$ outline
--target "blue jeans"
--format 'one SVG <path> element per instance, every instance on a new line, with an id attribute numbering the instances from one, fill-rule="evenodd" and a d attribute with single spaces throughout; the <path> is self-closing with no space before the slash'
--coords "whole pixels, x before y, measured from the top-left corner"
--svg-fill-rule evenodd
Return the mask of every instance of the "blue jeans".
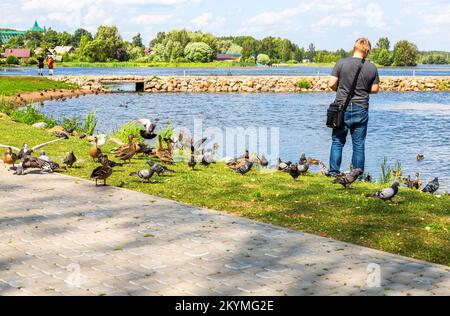
<path id="1" fill-rule="evenodd" d="M 360 167 L 364 172 L 365 160 L 365 140 L 367 133 L 367 129 L 369 118 L 369 110 L 351 102 L 345 113 L 345 126 L 340 129 L 333 129 L 332 138 L 332 143 L 330 157 L 330 174 L 339 173 L 342 160 L 342 151 L 346 143 L 348 131 L 350 131 L 352 137 L 353 149 L 352 164 L 355 169 Z"/>

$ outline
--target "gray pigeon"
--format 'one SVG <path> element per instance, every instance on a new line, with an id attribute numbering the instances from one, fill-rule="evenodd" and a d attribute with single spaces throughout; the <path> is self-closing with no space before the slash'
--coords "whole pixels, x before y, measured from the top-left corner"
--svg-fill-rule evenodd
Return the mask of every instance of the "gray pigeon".
<path id="1" fill-rule="evenodd" d="M 433 181 L 429 182 L 422 191 L 422 192 L 434 194 L 439 188 L 439 182 L 437 176 Z"/>
<path id="2" fill-rule="evenodd" d="M 151 179 L 155 172 L 153 169 L 148 169 L 146 170 L 142 170 L 137 172 L 133 172 L 128 175 L 132 176 L 136 176 L 142 179 L 141 180 L 143 183 L 145 179 L 146 180 L 150 183 L 150 179 Z"/>
<path id="3" fill-rule="evenodd" d="M 383 189 L 373 194 L 366 195 L 368 196 L 366 197 L 376 198 L 380 199 L 384 201 L 389 201 L 398 193 L 400 184 L 398 182 L 394 182 L 392 186 L 388 188 Z"/>
<path id="4" fill-rule="evenodd" d="M 353 183 L 357 180 L 360 175 L 362 175 L 363 171 L 360 168 L 352 170 L 350 173 L 336 176 L 336 179 L 332 182 L 334 183 L 343 185 L 346 189 Z"/>
<path id="5" fill-rule="evenodd" d="M 308 171 L 310 166 L 308 162 L 305 163 L 301 165 L 298 165 L 298 170 L 300 173 L 304 174 Z"/>
<path id="6" fill-rule="evenodd" d="M 252 168 L 253 166 L 253 162 L 251 161 L 247 161 L 246 163 L 235 169 L 233 169 L 233 171 L 241 174 L 244 175 L 249 172 Z"/>
<path id="7" fill-rule="evenodd" d="M 168 168 L 152 161 L 150 160 L 146 163 L 150 166 L 151 170 L 152 170 L 158 174 L 158 176 L 160 176 L 165 175 L 163 174 L 167 172 L 174 173 L 175 173 L 175 171 Z"/>

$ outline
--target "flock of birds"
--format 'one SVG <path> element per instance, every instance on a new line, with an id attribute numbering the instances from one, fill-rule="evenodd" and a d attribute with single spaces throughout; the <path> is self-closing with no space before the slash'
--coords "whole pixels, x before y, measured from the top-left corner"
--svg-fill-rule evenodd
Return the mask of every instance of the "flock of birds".
<path id="1" fill-rule="evenodd" d="M 207 167 L 219 160 L 216 152 L 219 147 L 218 144 L 214 144 L 211 149 L 205 150 L 203 145 L 207 142 L 207 138 L 203 138 L 194 143 L 193 139 L 185 136 L 183 130 L 178 134 L 175 141 L 171 138 L 165 138 L 155 133 L 158 121 L 153 122 L 147 119 L 140 119 L 136 121 L 141 124 L 143 128 L 140 132 L 141 137 L 146 140 L 152 140 L 156 138 L 156 146 L 152 147 L 130 134 L 128 138 L 128 143 L 123 143 L 114 138 L 109 140 L 119 145 L 110 152 L 121 162 L 116 162 L 109 159 L 108 155 L 102 152 L 101 146 L 106 143 L 106 135 L 92 136 L 89 141 L 93 144 L 89 150 L 89 156 L 100 165 L 92 171 L 91 176 L 97 186 L 99 181 L 103 181 L 103 186 L 112 174 L 115 167 L 121 167 L 126 162 L 130 163 L 135 156 L 141 154 L 159 161 L 159 163 L 152 160 L 147 161 L 148 168 L 130 173 L 129 176 L 141 178 L 141 182 L 150 182 L 153 175 L 163 176 L 168 173 L 176 172 L 166 166 L 175 163 L 174 154 L 175 147 L 183 154 L 185 149 L 191 151 L 186 165 L 193 171 L 198 164 Z M 72 150 L 63 160 L 64 166 L 60 166 L 57 162 L 51 161 L 42 149 L 38 158 L 31 155 L 46 146 L 67 139 L 73 135 L 74 128 L 54 134 L 59 138 L 30 148 L 25 143 L 20 149 L 13 146 L 0 144 L 0 147 L 8 148 L 3 157 L 3 162 L 12 166 L 9 170 L 14 170 L 16 175 L 23 175 L 27 169 L 39 169 L 50 172 L 71 168 L 77 162 L 77 158 Z M 248 150 L 242 156 L 234 158 L 228 157 L 221 159 L 233 172 L 245 175 L 257 164 L 262 168 L 270 168 L 287 173 L 295 180 L 308 173 L 311 165 L 319 166 L 321 175 L 328 175 L 328 169 L 322 161 L 301 155 L 298 163 L 284 162 L 279 158 L 275 166 L 269 166 L 269 161 L 262 155 L 250 154 Z M 390 202 L 397 194 L 401 185 L 410 188 L 421 189 L 422 185 L 418 173 L 413 181 L 410 176 L 402 178 L 399 172 L 394 171 L 394 182 L 392 186 L 366 196 Z M 363 176 L 363 170 L 350 168 L 350 173 L 340 173 L 334 176 L 333 183 L 342 185 L 346 189 Z M 421 190 L 424 192 L 434 194 L 439 188 L 439 181 L 436 177 Z M 86 138 L 86 134 L 76 135 L 81 138 Z M 417 161 L 423 160 L 423 155 L 419 155 Z M 17 160 L 21 162 L 16 165 Z"/>

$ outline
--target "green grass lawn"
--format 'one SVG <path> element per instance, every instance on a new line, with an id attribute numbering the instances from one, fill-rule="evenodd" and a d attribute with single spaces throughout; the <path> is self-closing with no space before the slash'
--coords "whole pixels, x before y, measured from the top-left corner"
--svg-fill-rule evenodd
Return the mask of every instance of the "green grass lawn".
<path id="1" fill-rule="evenodd" d="M 11 96 L 19 93 L 39 91 L 47 89 L 72 89 L 77 87 L 73 85 L 55 81 L 43 77 L 21 76 L 0 76 L 0 95 Z"/>
<path id="2" fill-rule="evenodd" d="M 172 167 L 177 172 L 172 176 L 154 178 L 155 183 L 141 184 L 140 179 L 129 177 L 128 173 L 146 168 L 146 157 L 136 157 L 130 165 L 115 169 L 108 184 L 155 195 L 194 205 L 227 212 L 252 219 L 336 239 L 415 258 L 450 266 L 449 238 L 450 218 L 450 198 L 446 196 L 434 196 L 402 188 L 392 204 L 373 199 L 367 199 L 365 195 L 381 188 L 380 184 L 364 183 L 356 183 L 350 190 L 345 190 L 340 186 L 332 184 L 329 178 L 311 174 L 294 181 L 288 174 L 279 172 L 269 173 L 256 169 L 244 176 L 232 172 L 219 163 L 208 168 L 199 166 L 196 171 L 190 171 L 185 163 L 178 163 Z M 65 174 L 88 179 L 93 169 L 97 166 L 88 155 L 90 143 L 74 138 L 51 145 L 45 149 L 47 155 L 59 164 L 72 148 L 79 159 L 75 167 Z M 14 145 L 19 147 L 25 142 L 32 146 L 54 138 L 47 131 L 16 123 L 0 121 L 0 143 Z M 102 149 L 107 153 L 115 145 L 107 143 Z M 5 151 L 0 149 L 0 156 Z"/>

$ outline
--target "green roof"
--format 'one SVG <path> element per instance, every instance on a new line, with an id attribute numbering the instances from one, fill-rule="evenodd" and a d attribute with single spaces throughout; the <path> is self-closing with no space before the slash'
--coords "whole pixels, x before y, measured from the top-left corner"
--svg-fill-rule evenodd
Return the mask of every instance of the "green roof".
<path id="1" fill-rule="evenodd" d="M 10 38 L 17 36 L 22 36 L 26 33 L 24 31 L 8 30 L 0 30 L 0 41 L 3 45 L 4 44 L 8 42 Z"/>
<path id="2" fill-rule="evenodd" d="M 45 28 L 42 28 L 39 26 L 37 21 L 35 21 L 34 25 L 31 29 L 31 31 L 44 32 L 45 30 Z"/>

